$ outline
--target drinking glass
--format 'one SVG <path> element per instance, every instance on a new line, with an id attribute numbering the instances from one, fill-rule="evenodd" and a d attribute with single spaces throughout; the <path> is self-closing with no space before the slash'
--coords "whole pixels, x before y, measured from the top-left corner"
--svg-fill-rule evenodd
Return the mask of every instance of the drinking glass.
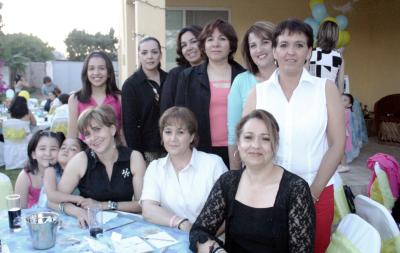
<path id="1" fill-rule="evenodd" d="M 21 230 L 21 216 L 20 199 L 20 195 L 18 194 L 11 194 L 6 196 L 7 207 L 8 209 L 9 227 L 11 231 L 16 232 Z"/>
<path id="2" fill-rule="evenodd" d="M 88 224 L 90 235 L 91 236 L 95 238 L 97 238 L 103 235 L 103 215 L 102 211 L 101 206 L 100 204 L 93 204 L 88 207 Z"/>

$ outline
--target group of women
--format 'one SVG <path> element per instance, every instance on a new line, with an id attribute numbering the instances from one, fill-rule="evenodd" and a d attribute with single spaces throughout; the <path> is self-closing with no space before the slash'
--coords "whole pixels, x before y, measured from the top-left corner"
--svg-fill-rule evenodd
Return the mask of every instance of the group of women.
<path id="1" fill-rule="evenodd" d="M 311 27 L 299 20 L 289 19 L 275 25 L 269 22 L 257 22 L 248 29 L 242 41 L 242 51 L 247 71 L 233 59 L 239 41 L 234 28 L 228 22 L 217 19 L 203 27 L 189 27 L 182 29 L 177 38 L 178 66 L 167 75 L 160 67 L 161 45 L 155 37 L 147 37 L 140 41 L 138 51 L 140 67 L 123 85 L 122 92 L 117 88 L 111 61 L 103 52 L 94 52 L 87 57 L 82 72 L 83 88 L 69 98 L 69 138 L 81 138 L 89 147 L 77 154 L 68 162 L 55 190 L 54 184 L 48 184 L 49 206 L 76 217 L 82 227 L 87 219 L 85 208 L 94 203 L 100 203 L 103 209 L 142 212 L 144 218 L 153 223 L 190 231 L 190 248 L 196 252 L 324 252 L 329 243 L 333 216 L 333 189 L 331 179 L 342 157 L 344 149 L 344 118 L 340 95 L 332 81 L 312 76 L 304 67 L 312 54 L 313 36 Z M 40 157 L 33 151 L 32 159 L 47 159 L 47 165 L 55 159 L 49 146 L 46 156 Z M 69 197 L 75 189 L 79 190 L 81 198 Z M 65 201 L 56 201 L 55 194 L 61 194 Z M 225 244 L 218 236 L 225 232 Z M 40 165 L 39 174 L 44 173 Z"/>

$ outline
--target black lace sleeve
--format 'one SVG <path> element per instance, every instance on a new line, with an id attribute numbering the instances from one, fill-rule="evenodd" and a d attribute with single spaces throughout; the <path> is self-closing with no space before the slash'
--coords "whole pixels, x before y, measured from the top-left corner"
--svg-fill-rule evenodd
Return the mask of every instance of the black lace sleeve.
<path id="1" fill-rule="evenodd" d="M 222 186 L 224 178 L 223 174 L 215 184 L 211 191 L 205 204 L 201 212 L 197 218 L 191 229 L 189 237 L 190 243 L 190 248 L 193 252 L 197 252 L 197 243 L 201 237 L 207 236 L 210 239 L 218 241 L 215 235 L 217 231 L 222 224 L 225 218 L 226 205 L 225 200 L 223 196 L 223 188 Z"/>
<path id="2" fill-rule="evenodd" d="M 289 252 L 308 252 L 312 253 L 313 251 L 315 228 L 315 210 L 310 190 L 308 185 L 305 181 L 301 179 L 297 179 L 292 183 L 291 187 L 289 212 Z"/>

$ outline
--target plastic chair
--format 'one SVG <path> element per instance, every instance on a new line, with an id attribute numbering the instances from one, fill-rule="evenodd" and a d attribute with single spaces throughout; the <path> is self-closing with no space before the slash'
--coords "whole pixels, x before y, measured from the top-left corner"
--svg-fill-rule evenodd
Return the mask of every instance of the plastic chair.
<path id="1" fill-rule="evenodd" d="M 347 214 L 341 221 L 335 232 L 332 234 L 331 241 L 327 250 L 326 253 L 379 253 L 381 248 L 381 241 L 380 236 L 377 230 L 372 226 L 356 214 Z"/>
<path id="2" fill-rule="evenodd" d="M 357 195 L 354 202 L 355 202 L 356 210 L 357 214 L 371 224 L 380 234 L 382 241 L 382 252 L 387 252 L 400 253 L 400 232 L 398 227 L 391 214 L 384 206 L 377 202 L 365 196 L 361 195 Z"/>
<path id="3" fill-rule="evenodd" d="M 385 206 L 388 210 L 392 209 L 394 205 L 395 199 L 392 193 L 389 182 L 388 177 L 384 170 L 382 170 L 378 162 L 377 161 L 374 165 L 374 170 L 376 177 L 374 181 L 371 186 L 370 197 L 374 200 L 380 203 Z"/>
<path id="4" fill-rule="evenodd" d="M 9 177 L 6 175 L 2 173 L 0 173 L 0 210 L 5 210 L 7 209 L 7 205 L 5 197 L 13 192 L 13 189 L 12 184 Z"/>
<path id="5" fill-rule="evenodd" d="M 68 118 L 60 117 L 54 117 L 51 124 L 50 130 L 54 132 L 61 132 L 66 136 L 67 136 L 68 124 Z"/>
<path id="6" fill-rule="evenodd" d="M 342 218 L 346 215 L 350 213 L 350 209 L 344 192 L 342 180 L 339 176 L 335 174 L 334 179 L 334 217 L 333 224 L 338 224 Z"/>
<path id="7" fill-rule="evenodd" d="M 8 170 L 10 169 L 23 168 L 28 158 L 27 153 L 27 147 L 30 137 L 30 129 L 29 122 L 18 119 L 9 119 L 3 122 L 4 149 L 4 160 L 6 169 Z"/>

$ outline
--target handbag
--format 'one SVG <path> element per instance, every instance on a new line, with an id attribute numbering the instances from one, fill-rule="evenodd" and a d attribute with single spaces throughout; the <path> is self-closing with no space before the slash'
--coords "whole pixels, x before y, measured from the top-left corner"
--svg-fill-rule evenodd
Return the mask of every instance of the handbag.
<path id="1" fill-rule="evenodd" d="M 352 192 L 351 188 L 347 185 L 343 185 L 343 188 L 346 198 L 349 208 L 349 209 L 351 213 L 355 213 L 356 212 L 354 202 L 354 198 L 355 198 L 353 193 Z"/>

